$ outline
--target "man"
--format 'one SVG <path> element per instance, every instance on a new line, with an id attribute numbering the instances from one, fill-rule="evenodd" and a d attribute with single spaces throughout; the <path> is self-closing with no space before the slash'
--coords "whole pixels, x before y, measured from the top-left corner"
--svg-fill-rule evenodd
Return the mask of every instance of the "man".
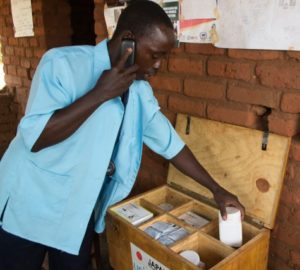
<path id="1" fill-rule="evenodd" d="M 88 269 L 93 230 L 100 232 L 104 230 L 104 217 L 108 206 L 127 197 L 133 185 L 140 165 L 143 142 L 154 151 L 168 159 L 179 169 L 212 191 L 225 219 L 226 217 L 225 205 L 237 206 L 244 215 L 244 209 L 235 196 L 220 187 L 208 174 L 195 159 L 190 151 L 178 136 L 169 122 L 161 113 L 151 88 L 146 80 L 157 72 L 162 59 L 173 47 L 175 40 L 172 24 L 162 9 L 156 3 L 141 0 L 133 3 L 121 15 L 113 38 L 102 42 L 96 46 L 76 46 L 50 50 L 42 58 L 34 76 L 25 115 L 19 125 L 16 137 L 11 143 L 0 164 L 0 210 L 2 227 L 0 231 L 0 269 L 11 270 L 29 270 L 39 269 L 46 252 L 48 252 L 50 269 L 82 270 Z M 136 55 L 136 63 L 128 68 L 123 67 L 132 50 L 127 50 L 123 55 L 119 54 L 123 37 L 135 39 L 137 48 Z M 129 92 L 126 108 L 120 97 L 128 88 Z M 107 169 L 110 163 L 115 165 L 111 175 L 107 176 Z"/>

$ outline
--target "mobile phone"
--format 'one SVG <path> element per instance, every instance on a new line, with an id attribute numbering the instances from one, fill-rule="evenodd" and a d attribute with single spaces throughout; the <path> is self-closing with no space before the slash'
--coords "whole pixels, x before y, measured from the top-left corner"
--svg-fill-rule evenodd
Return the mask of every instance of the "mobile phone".
<path id="1" fill-rule="evenodd" d="M 123 38 L 121 44 L 121 49 L 120 56 L 122 57 L 127 49 L 130 48 L 132 49 L 132 52 L 128 57 L 125 63 L 125 66 L 123 67 L 127 68 L 131 66 L 135 63 L 135 57 L 136 43 L 134 39 L 128 38 Z"/>

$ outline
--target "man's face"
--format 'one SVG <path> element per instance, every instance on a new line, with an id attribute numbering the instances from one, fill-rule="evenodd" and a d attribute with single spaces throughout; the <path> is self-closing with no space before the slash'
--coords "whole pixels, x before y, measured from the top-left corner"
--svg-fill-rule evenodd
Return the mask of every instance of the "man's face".
<path id="1" fill-rule="evenodd" d="M 139 68 L 137 75 L 137 80 L 148 80 L 148 78 L 156 74 L 161 64 L 162 58 L 166 56 L 169 51 L 171 50 L 175 43 L 175 36 L 173 30 L 165 27 L 156 26 L 152 31 L 150 35 L 146 35 L 142 37 L 137 40 L 136 57 L 136 64 L 138 64 Z"/>

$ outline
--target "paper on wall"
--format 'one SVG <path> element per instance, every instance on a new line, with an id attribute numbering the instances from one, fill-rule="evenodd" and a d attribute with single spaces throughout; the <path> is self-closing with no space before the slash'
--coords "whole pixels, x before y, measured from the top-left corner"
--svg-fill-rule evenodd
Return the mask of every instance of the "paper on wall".
<path id="1" fill-rule="evenodd" d="M 179 38 L 180 42 L 197 43 L 211 43 L 211 30 L 214 26 L 216 18 L 216 0 L 180 0 L 180 33 Z"/>
<path id="2" fill-rule="evenodd" d="M 17 37 L 21 37 L 34 36 L 33 27 L 32 9 L 31 4 L 31 0 L 11 0 L 11 6 L 12 14 L 14 29 L 14 36 Z"/>
<path id="3" fill-rule="evenodd" d="M 104 16 L 108 34 L 108 38 L 111 38 L 114 32 L 117 25 L 118 20 L 121 13 L 125 8 L 126 6 L 126 2 L 123 6 L 109 7 L 105 3 L 104 10 Z"/>
<path id="4" fill-rule="evenodd" d="M 225 48 L 262 49 L 293 50 L 300 50 L 300 4 L 299 0 L 254 0 L 256 1 L 218 0 L 218 8 L 219 16 L 216 22 L 216 28 L 215 35 L 212 41 L 215 46 Z"/>

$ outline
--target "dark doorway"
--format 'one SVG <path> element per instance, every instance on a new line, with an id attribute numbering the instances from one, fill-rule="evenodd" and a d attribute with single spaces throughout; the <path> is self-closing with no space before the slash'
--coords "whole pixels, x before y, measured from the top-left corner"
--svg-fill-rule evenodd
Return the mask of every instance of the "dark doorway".
<path id="1" fill-rule="evenodd" d="M 95 41 L 96 37 L 94 30 L 94 0 L 69 0 L 70 5 L 71 9 L 71 24 L 73 32 L 72 37 L 72 45 L 95 45 Z"/>

